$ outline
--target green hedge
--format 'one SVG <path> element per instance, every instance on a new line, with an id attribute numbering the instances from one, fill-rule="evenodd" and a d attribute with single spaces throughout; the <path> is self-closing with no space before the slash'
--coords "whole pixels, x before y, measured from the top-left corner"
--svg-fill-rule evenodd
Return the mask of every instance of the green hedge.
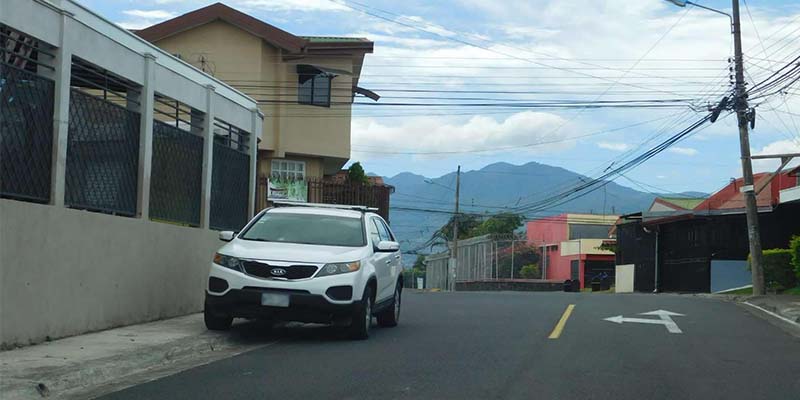
<path id="1" fill-rule="evenodd" d="M 792 262 L 792 251 L 788 249 L 770 249 L 763 251 L 763 266 L 765 283 L 768 287 L 777 286 L 777 289 L 788 289 L 797 286 L 797 277 L 794 270 Z"/>
<path id="2" fill-rule="evenodd" d="M 790 242 L 791 261 L 794 267 L 795 274 L 798 281 L 797 283 L 800 283 L 800 236 L 794 236 Z"/>

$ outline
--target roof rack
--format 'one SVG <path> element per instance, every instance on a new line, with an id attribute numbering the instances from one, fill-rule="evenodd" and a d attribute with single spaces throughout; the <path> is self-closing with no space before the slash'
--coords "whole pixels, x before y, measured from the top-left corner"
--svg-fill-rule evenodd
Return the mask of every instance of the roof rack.
<path id="1" fill-rule="evenodd" d="M 352 210 L 364 212 L 376 212 L 380 210 L 374 207 L 370 207 L 358 205 L 345 205 L 335 204 L 313 203 L 302 202 L 292 201 L 271 201 L 277 207 L 305 207 L 324 208 L 335 209 Z"/>

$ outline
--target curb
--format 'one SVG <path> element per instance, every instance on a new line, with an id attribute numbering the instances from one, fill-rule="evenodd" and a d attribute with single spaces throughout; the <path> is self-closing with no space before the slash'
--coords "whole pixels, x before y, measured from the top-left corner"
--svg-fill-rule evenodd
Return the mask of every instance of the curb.
<path id="1" fill-rule="evenodd" d="M 771 316 L 779 319 L 783 321 L 792 325 L 797 328 L 800 328 L 800 321 L 794 321 L 777 313 L 775 307 L 770 307 L 775 311 L 771 311 L 765 308 L 751 303 L 747 301 L 743 301 L 742 303 L 749 306 L 759 310 Z"/>
<path id="2" fill-rule="evenodd" d="M 43 370 L 40 375 L 28 379 L 12 378 L 5 380 L 8 385 L 2 388 L 2 398 L 6 400 L 27 399 L 37 399 L 50 396 L 56 397 L 85 389 L 105 385 L 148 370 L 215 352 L 220 352 L 245 345 L 226 335 L 204 333 L 199 336 L 183 338 L 172 342 L 94 360 L 79 365 L 70 365 Z"/>

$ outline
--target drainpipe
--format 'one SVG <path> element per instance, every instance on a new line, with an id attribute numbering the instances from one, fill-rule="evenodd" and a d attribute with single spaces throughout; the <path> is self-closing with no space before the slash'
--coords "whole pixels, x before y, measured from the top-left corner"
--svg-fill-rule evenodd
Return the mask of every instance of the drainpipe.
<path id="1" fill-rule="evenodd" d="M 659 230 L 657 227 L 655 230 L 655 268 L 654 289 L 653 293 L 658 293 L 659 283 Z"/>

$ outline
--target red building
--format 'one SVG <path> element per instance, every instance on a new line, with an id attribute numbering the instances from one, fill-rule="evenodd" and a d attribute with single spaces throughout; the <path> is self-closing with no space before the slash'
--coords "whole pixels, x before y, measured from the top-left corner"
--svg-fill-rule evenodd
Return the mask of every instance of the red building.
<path id="1" fill-rule="evenodd" d="M 614 253 L 600 248 L 604 243 L 611 244 L 616 242 L 609 238 L 609 231 L 619 216 L 613 215 L 575 214 L 563 214 L 527 222 L 527 239 L 530 244 L 539 248 L 542 254 L 541 266 L 545 279 L 558 280 L 579 279 L 582 287 L 595 276 L 604 272 L 613 279 L 615 268 Z"/>

